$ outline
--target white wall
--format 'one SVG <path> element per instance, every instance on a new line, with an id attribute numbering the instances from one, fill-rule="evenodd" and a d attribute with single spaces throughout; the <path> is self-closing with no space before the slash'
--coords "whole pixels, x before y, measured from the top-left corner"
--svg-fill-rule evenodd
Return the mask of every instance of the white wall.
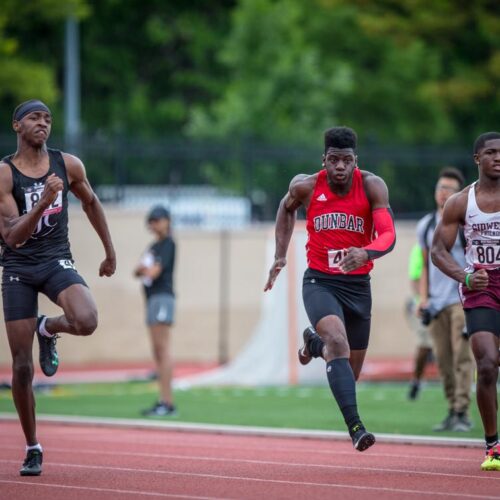
<path id="1" fill-rule="evenodd" d="M 141 362 L 150 359 L 150 349 L 143 321 L 143 299 L 139 282 L 132 277 L 132 270 L 140 254 L 151 239 L 144 224 L 144 211 L 128 211 L 105 208 L 117 252 L 118 262 L 117 272 L 113 278 L 98 278 L 98 269 L 103 253 L 99 240 L 80 209 L 72 207 L 70 215 L 70 239 L 78 270 L 87 281 L 97 301 L 99 310 L 99 328 L 91 337 L 81 338 L 66 336 L 58 342 L 60 355 L 65 363 L 82 363 Z M 221 233 L 184 229 L 175 232 L 178 249 L 177 267 L 175 278 L 178 303 L 176 324 L 173 330 L 173 350 L 177 361 L 217 361 L 221 312 L 219 308 L 221 264 Z M 370 355 L 382 357 L 407 357 L 413 352 L 414 342 L 403 317 L 404 303 L 409 293 L 407 274 L 407 258 L 414 239 L 415 222 L 402 222 L 397 224 L 398 240 L 394 252 L 377 261 L 372 275 L 373 315 Z M 232 359 L 249 339 L 258 322 L 267 270 L 266 265 L 266 242 L 274 227 L 270 225 L 229 233 L 229 259 L 223 263 L 229 271 L 229 308 L 227 312 L 229 339 L 229 354 Z M 4 327 L 0 337 L 0 365 L 10 365 L 10 355 Z M 45 314 L 60 314 L 59 309 L 41 295 L 39 310 Z M 4 316 L 0 311 L 1 326 Z"/>

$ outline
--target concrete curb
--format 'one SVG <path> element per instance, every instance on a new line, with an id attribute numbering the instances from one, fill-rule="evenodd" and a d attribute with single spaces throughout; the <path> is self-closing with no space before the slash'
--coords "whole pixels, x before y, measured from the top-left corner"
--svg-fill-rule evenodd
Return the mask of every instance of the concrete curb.
<path id="1" fill-rule="evenodd" d="M 107 427 L 150 429 L 162 429 L 183 432 L 189 432 L 270 437 L 279 437 L 309 439 L 320 439 L 345 441 L 350 439 L 345 432 L 337 431 L 311 430 L 230 425 L 187 423 L 145 419 L 124 419 L 101 417 L 87 417 L 56 415 L 38 415 L 36 421 L 41 423 L 71 425 L 83 425 Z M 473 448 L 484 447 L 484 441 L 480 439 L 388 434 L 377 433 L 376 438 L 378 443 L 389 443 Z M 12 413 L 0 413 L 0 421 L 18 421 L 17 415 Z"/>

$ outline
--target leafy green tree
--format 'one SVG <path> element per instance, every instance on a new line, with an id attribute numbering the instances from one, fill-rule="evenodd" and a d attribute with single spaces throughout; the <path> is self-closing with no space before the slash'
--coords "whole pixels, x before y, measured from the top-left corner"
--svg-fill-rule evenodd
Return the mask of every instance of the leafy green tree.
<path id="1" fill-rule="evenodd" d="M 499 110 L 500 3 L 487 0 L 473 2 L 410 0 L 393 1 L 383 0 L 241 0 L 234 12 L 232 28 L 221 49 L 220 57 L 231 75 L 224 93 L 209 106 L 194 109 L 190 130 L 193 134 L 214 136 L 245 135 L 270 140 L 300 141 L 311 144 L 324 128 L 336 123 L 346 123 L 355 127 L 363 138 L 371 142 L 409 144 L 470 142 L 475 134 L 495 126 Z"/>
<path id="2" fill-rule="evenodd" d="M 203 105 L 219 96 L 225 76 L 222 66 L 214 58 L 223 37 L 229 28 L 230 14 L 234 1 L 207 2 L 202 0 L 194 0 L 189 2 L 156 0 L 130 0 L 123 2 L 112 0 L 91 0 L 93 16 L 82 24 L 82 64 L 85 68 L 82 84 L 84 105 L 83 114 L 88 131 L 102 130 L 142 137 L 158 137 L 182 134 L 189 117 L 190 108 L 195 104 Z"/>
<path id="3" fill-rule="evenodd" d="M 67 0 L 63 2 L 56 0 L 25 0 L 21 2 L 14 0 L 3 0 L 0 15 L 0 106 L 3 116 L 10 116 L 15 105 L 24 100 L 35 97 L 41 98 L 50 105 L 59 104 L 60 90 L 58 78 L 61 68 L 59 62 L 63 57 L 63 46 L 62 41 L 64 21 L 68 15 L 83 17 L 88 13 L 85 0 Z M 10 120 L 3 120 L 0 124 L 0 131 L 10 131 Z"/>

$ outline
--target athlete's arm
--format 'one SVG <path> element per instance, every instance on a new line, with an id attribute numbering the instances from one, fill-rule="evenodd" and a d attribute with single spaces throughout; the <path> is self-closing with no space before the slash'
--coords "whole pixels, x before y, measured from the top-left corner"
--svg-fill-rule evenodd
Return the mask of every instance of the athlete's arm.
<path id="1" fill-rule="evenodd" d="M 393 214 L 389 204 L 388 190 L 384 181 L 379 177 L 370 173 L 366 173 L 363 181 L 366 194 L 371 206 L 374 227 L 377 236 L 370 244 L 362 248 L 350 247 L 347 251 L 345 255 L 340 263 L 340 267 L 343 272 L 350 272 L 364 265 L 368 260 L 372 260 L 380 257 L 390 252 L 394 247 L 396 239 Z"/>
<path id="2" fill-rule="evenodd" d="M 292 179 L 287 193 L 281 201 L 277 212 L 275 228 L 275 256 L 274 261 L 269 272 L 269 276 L 265 286 L 264 291 L 272 289 L 275 281 L 282 268 L 286 265 L 286 255 L 296 220 L 296 213 L 299 207 L 305 204 L 314 187 L 316 177 L 300 174 Z M 314 182 L 311 182 L 311 178 L 314 178 Z"/>
<path id="3" fill-rule="evenodd" d="M 13 185 L 12 174 L 9 166 L 4 163 L 0 163 L 0 229 L 3 239 L 8 246 L 13 247 L 20 245 L 30 238 L 44 212 L 57 198 L 57 194 L 63 187 L 63 181 L 54 174 L 48 175 L 45 185 L 44 190 L 37 204 L 26 214 L 20 215 L 14 198 L 12 193 Z"/>
<path id="4" fill-rule="evenodd" d="M 68 177 L 69 188 L 74 195 L 80 200 L 82 207 L 86 214 L 89 220 L 99 237 L 103 245 L 106 257 L 100 266 L 99 273 L 100 276 L 110 276 L 115 273 L 116 265 L 116 255 L 102 206 L 97 196 L 92 189 L 86 175 L 84 165 L 77 157 L 64 153 L 63 154 Z"/>
<path id="5" fill-rule="evenodd" d="M 467 274 L 452 256 L 451 251 L 455 243 L 460 225 L 465 219 L 468 196 L 468 191 L 467 189 L 450 197 L 445 204 L 441 220 L 438 224 L 435 230 L 431 250 L 431 258 L 433 263 L 445 274 L 457 281 L 465 284 L 465 279 Z M 471 274 L 469 281 L 469 287 L 473 289 L 485 289 L 488 285 L 488 274 L 484 269 L 480 269 Z"/>

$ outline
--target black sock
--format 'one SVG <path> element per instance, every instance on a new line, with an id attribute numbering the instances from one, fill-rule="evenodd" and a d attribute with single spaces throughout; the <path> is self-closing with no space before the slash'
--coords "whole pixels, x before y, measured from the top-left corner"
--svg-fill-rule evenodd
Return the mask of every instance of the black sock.
<path id="1" fill-rule="evenodd" d="M 324 342 L 319 335 L 316 334 L 309 342 L 307 347 L 309 352 L 313 358 L 315 358 L 322 357 L 322 353 L 324 345 Z"/>
<path id="2" fill-rule="evenodd" d="M 494 446 L 498 444 L 498 433 L 494 434 L 496 435 L 490 436 L 486 436 L 485 434 L 486 449 L 488 450 L 492 448 Z"/>
<path id="3" fill-rule="evenodd" d="M 337 358 L 327 363 L 327 377 L 333 395 L 343 415 L 345 421 L 350 432 L 356 424 L 362 425 L 358 414 L 357 407 L 355 385 L 355 378 L 351 367 L 347 358 Z"/>

